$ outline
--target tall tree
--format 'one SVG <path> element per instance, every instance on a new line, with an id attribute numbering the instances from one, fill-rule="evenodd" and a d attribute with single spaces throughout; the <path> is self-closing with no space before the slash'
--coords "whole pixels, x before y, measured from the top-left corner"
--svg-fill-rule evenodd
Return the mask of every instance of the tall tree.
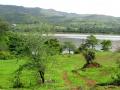
<path id="1" fill-rule="evenodd" d="M 21 68 L 17 69 L 19 70 L 17 71 L 22 70 L 25 68 L 31 69 L 36 71 L 37 72 L 39 76 L 38 78 L 41 78 L 43 84 L 45 81 L 45 75 L 44 77 L 45 73 L 45 70 L 48 63 L 47 62 L 49 59 L 50 54 L 49 53 L 49 49 L 47 45 L 45 45 L 45 42 L 47 38 L 47 36 L 44 37 L 41 33 L 41 35 L 35 35 L 37 36 L 31 35 L 27 35 L 28 37 L 27 44 L 27 48 L 26 52 L 30 58 L 27 63 L 19 67 Z"/>

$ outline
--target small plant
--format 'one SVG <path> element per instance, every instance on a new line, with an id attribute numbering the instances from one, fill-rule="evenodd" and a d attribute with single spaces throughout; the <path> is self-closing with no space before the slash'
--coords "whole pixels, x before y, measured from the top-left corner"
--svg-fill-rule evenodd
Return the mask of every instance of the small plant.
<path id="1" fill-rule="evenodd" d="M 113 76 L 112 77 L 113 81 L 112 84 L 120 86 L 120 60 L 117 61 L 118 67 L 118 69 L 115 75 Z"/>
<path id="2" fill-rule="evenodd" d="M 120 86 L 120 72 L 116 72 L 118 73 L 116 75 L 112 77 L 113 81 L 112 84 Z"/>
<path id="3" fill-rule="evenodd" d="M 16 74 L 13 81 L 13 88 L 22 88 L 23 86 L 23 85 L 20 79 L 21 70 L 19 69 L 16 73 Z"/>

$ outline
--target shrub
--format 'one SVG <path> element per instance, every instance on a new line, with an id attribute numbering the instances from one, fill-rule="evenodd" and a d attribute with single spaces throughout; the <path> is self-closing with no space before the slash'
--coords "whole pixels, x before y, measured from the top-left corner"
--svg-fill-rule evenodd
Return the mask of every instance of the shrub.
<path id="1" fill-rule="evenodd" d="M 80 52 L 79 49 L 76 49 L 74 53 L 77 54 L 81 53 Z"/>
<path id="2" fill-rule="evenodd" d="M 111 83 L 115 85 L 120 85 L 120 60 L 117 61 L 118 66 L 118 70 L 117 70 L 116 75 L 115 73 L 113 77 L 112 75 L 113 82 Z"/>
<path id="3" fill-rule="evenodd" d="M 113 81 L 112 84 L 116 85 L 120 85 L 120 72 L 117 73 L 117 74 L 112 77 Z"/>
<path id="4" fill-rule="evenodd" d="M 9 53 L 11 52 L 5 51 L 0 51 L 0 59 L 6 60 L 7 59 L 13 58 L 13 56 Z"/>
<path id="5" fill-rule="evenodd" d="M 11 53 L 15 55 L 24 55 L 26 50 L 26 39 L 25 35 L 23 35 L 16 33 L 11 33 L 9 36 L 9 41 L 8 46 Z M 21 37 L 22 37 L 22 38 L 21 39 Z"/>
<path id="6" fill-rule="evenodd" d="M 20 77 L 21 73 L 21 71 L 19 69 L 16 73 L 16 75 L 14 77 L 13 84 L 13 88 L 23 88 L 24 87 L 22 82 L 21 81 Z"/>
<path id="7" fill-rule="evenodd" d="M 109 40 L 104 40 L 101 42 L 102 48 L 102 50 L 106 51 L 110 51 L 108 50 L 111 49 L 112 42 Z"/>

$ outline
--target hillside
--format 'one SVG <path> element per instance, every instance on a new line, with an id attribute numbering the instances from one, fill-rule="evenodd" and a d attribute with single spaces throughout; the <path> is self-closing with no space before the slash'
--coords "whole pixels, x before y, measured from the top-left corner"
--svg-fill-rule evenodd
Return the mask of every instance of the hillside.
<path id="1" fill-rule="evenodd" d="M 5 19 L 6 20 L 11 23 L 20 24 L 34 24 L 45 23 L 49 23 L 54 25 L 57 26 L 56 31 L 61 32 L 71 32 L 88 33 L 120 33 L 120 18 L 118 17 L 108 16 L 104 15 L 86 14 L 81 14 L 69 13 L 56 11 L 52 9 L 33 8 L 28 8 L 20 6 L 2 5 L 0 5 L 0 17 Z"/>

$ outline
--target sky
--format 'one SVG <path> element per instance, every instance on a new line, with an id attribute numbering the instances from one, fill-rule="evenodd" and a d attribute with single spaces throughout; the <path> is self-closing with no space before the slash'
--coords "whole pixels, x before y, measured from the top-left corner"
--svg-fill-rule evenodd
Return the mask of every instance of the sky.
<path id="1" fill-rule="evenodd" d="M 54 9 L 58 11 L 68 12 L 71 13 L 86 14 L 100 14 L 109 15 L 113 16 L 120 17 L 120 0 L 0 0 L 0 4 L 7 5 L 15 5 L 27 7 L 38 7 L 48 9 Z"/>

